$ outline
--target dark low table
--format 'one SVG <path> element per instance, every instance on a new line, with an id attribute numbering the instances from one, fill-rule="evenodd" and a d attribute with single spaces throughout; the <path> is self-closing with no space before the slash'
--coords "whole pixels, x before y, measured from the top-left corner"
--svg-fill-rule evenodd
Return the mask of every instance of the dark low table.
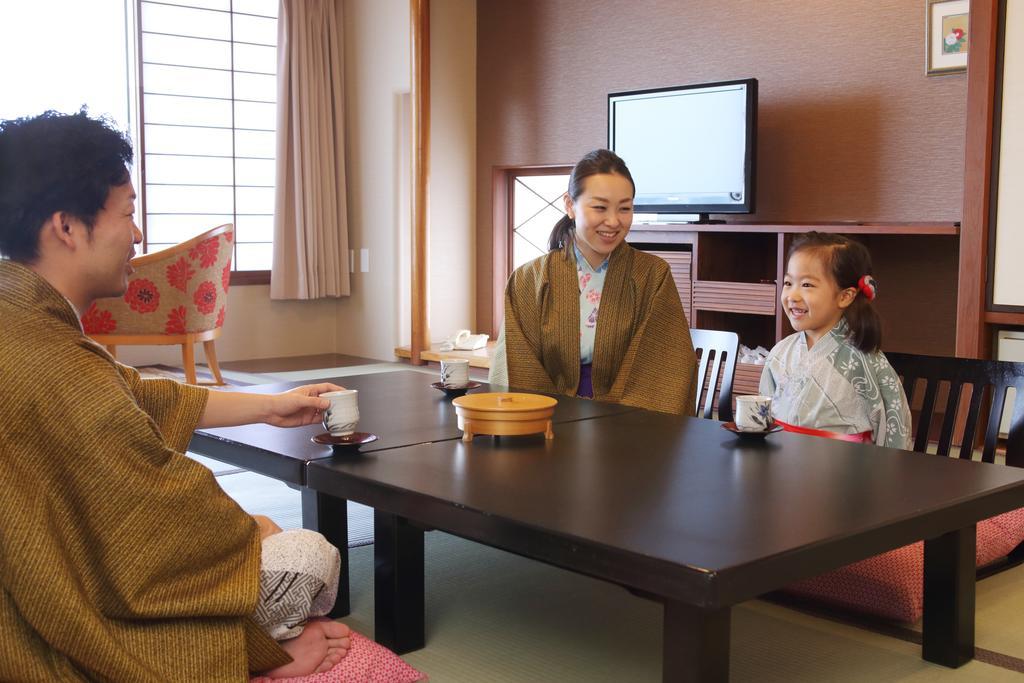
<path id="1" fill-rule="evenodd" d="M 724 681 L 728 679 L 730 606 L 796 581 L 925 538 L 924 659 L 956 667 L 974 656 L 975 525 L 977 521 L 1024 505 L 1024 470 L 784 433 L 759 441 L 739 440 L 712 421 L 635 411 L 559 426 L 552 442 L 539 437 L 477 437 L 473 442 L 449 441 L 310 462 L 305 484 L 323 493 L 375 507 L 376 639 L 401 653 L 424 645 L 423 527 L 436 528 L 577 572 L 623 585 L 664 603 L 664 681 Z"/>
<path id="2" fill-rule="evenodd" d="M 347 549 L 348 530 L 346 501 L 342 498 L 323 495 L 306 487 L 306 473 L 309 462 L 334 456 L 331 447 L 312 443 L 311 437 L 326 430 L 320 424 L 297 428 L 281 428 L 263 424 L 197 430 L 189 446 L 190 451 L 280 480 L 301 490 L 303 526 L 322 533 L 343 552 Z M 415 371 L 399 371 L 244 387 L 236 390 L 251 393 L 277 393 L 307 384 L 330 382 L 359 391 L 360 420 L 356 429 L 377 435 L 380 439 L 361 448 L 363 454 L 418 444 L 461 439 L 462 433 L 457 426 L 457 416 L 449 398 L 431 385 L 438 377 Z M 555 424 L 595 418 L 635 410 L 626 406 L 558 396 L 558 402 L 553 418 Z M 343 562 L 343 569 L 334 616 L 341 616 L 349 612 L 347 564 Z M 476 393 L 493 390 L 483 383 Z"/>

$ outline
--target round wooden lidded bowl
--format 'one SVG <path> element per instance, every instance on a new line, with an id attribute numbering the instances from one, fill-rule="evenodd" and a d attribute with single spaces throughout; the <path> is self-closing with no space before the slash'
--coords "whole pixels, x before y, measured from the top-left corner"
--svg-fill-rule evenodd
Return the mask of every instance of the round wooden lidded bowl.
<path id="1" fill-rule="evenodd" d="M 476 434 L 499 435 L 522 435 L 538 433 L 544 433 L 546 440 L 554 437 L 551 418 L 558 400 L 547 396 L 523 393 L 492 392 L 466 395 L 453 400 L 458 418 L 458 427 L 463 430 L 463 441 L 471 441 Z"/>

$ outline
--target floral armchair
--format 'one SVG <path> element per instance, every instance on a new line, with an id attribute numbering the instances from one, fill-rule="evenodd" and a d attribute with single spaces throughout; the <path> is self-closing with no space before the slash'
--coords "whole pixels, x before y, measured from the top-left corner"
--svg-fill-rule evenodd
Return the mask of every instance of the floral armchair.
<path id="1" fill-rule="evenodd" d="M 196 384 L 194 343 L 203 342 L 207 362 L 217 385 L 223 385 L 213 342 L 219 337 L 225 316 L 231 269 L 233 225 L 227 224 L 212 229 L 173 247 L 134 258 L 132 262 L 136 272 L 129 278 L 127 292 L 121 297 L 98 299 L 81 318 L 85 333 L 104 346 L 114 355 L 118 345 L 181 345 L 186 382 Z"/>

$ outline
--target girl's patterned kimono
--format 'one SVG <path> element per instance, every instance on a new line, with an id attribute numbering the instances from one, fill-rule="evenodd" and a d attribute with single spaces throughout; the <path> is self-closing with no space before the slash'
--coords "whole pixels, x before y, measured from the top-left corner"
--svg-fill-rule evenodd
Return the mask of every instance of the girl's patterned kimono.
<path id="1" fill-rule="evenodd" d="M 796 426 L 840 434 L 856 434 L 870 431 L 874 444 L 910 450 L 912 441 L 910 429 L 911 415 L 907 399 L 897 375 L 881 352 L 866 353 L 858 349 L 848 337 L 849 327 L 844 318 L 808 350 L 805 333 L 798 332 L 781 341 L 771 350 L 761 377 L 759 393 L 772 397 L 772 413 L 777 420 Z"/>

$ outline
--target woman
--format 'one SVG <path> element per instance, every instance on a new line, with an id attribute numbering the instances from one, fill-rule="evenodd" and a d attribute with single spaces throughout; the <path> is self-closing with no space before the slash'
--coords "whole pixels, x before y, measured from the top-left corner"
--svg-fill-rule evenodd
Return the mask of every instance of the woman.
<path id="1" fill-rule="evenodd" d="M 663 259 L 631 248 L 624 240 L 632 224 L 635 188 L 626 164 L 613 152 L 603 149 L 590 152 L 573 168 L 564 202 L 567 214 L 555 225 L 549 240 L 549 253 L 516 269 L 505 289 L 505 321 L 499 336 L 489 378 L 490 382 L 528 390 L 574 395 L 670 413 L 691 415 L 695 412 L 694 377 L 696 361 L 686 320 L 670 269 Z"/>

